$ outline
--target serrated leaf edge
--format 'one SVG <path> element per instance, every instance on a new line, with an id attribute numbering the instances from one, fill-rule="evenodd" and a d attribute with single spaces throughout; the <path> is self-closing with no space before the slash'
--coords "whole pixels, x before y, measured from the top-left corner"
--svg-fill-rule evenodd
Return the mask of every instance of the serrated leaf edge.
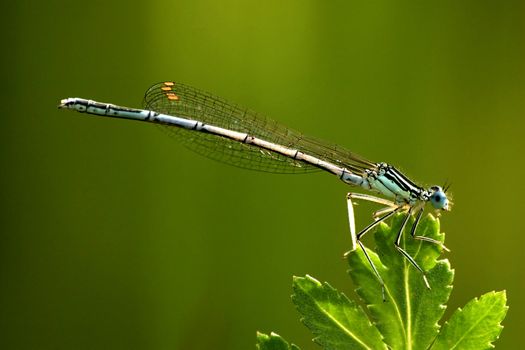
<path id="1" fill-rule="evenodd" d="M 353 304 L 351 300 L 343 293 L 334 288 L 326 282 L 322 283 L 313 277 L 307 274 L 303 277 L 294 276 L 293 280 L 305 279 L 309 280 L 317 285 L 317 287 L 325 288 L 329 289 L 333 291 L 342 297 L 347 304 L 353 305 L 358 308 L 366 315 L 360 306 L 356 304 Z M 353 339 L 362 346 L 366 349 L 375 350 L 370 347 L 333 317 L 323 308 L 319 304 L 313 297 L 312 299 L 318 308 L 324 314 Z M 322 336 L 317 335 L 312 339 L 321 346 L 322 344 L 318 340 Z M 315 334 L 315 332 L 309 327 L 305 321 L 305 317 L 301 317 L 300 320 L 303 323 Z M 375 327 L 375 326 L 367 316 L 368 325 L 371 327 Z M 382 340 L 383 337 L 380 335 Z"/>
<path id="2" fill-rule="evenodd" d="M 406 317 L 402 311 L 388 284 L 384 284 L 386 299 L 391 302 L 393 307 L 402 332 L 405 343 L 408 349 L 412 349 L 412 328 L 414 319 L 411 311 L 413 298 L 412 294 L 412 289 L 410 285 L 410 279 L 413 274 L 420 275 L 420 273 L 412 266 L 408 260 L 403 259 L 403 280 L 405 293 L 403 298 L 406 304 Z M 429 231 L 436 232 L 439 237 L 444 237 L 444 233 L 440 231 L 440 224 L 438 219 L 431 215 L 429 215 L 423 219 L 429 223 L 426 227 L 422 236 L 427 236 Z M 438 264 L 445 264 L 451 272 L 453 277 L 455 271 L 451 268 L 449 260 L 445 259 L 437 259 L 434 267 L 425 272 L 428 273 L 438 266 Z M 391 231 L 394 225 L 383 222 L 377 226 L 377 231 Z M 413 254 L 413 258 L 417 259 L 425 242 L 419 242 L 417 251 Z M 441 327 L 438 320 L 431 325 L 435 329 L 436 335 Z M 375 306 L 381 305 L 377 303 L 368 304 L 362 299 L 365 303 L 365 307 L 369 310 Z M 410 237 L 408 232 L 403 232 L 403 244 Z M 437 307 L 444 311 L 447 307 L 447 303 L 440 303 Z M 373 254 L 377 255 L 377 252 L 366 247 L 369 255 Z M 449 290 L 449 296 L 454 285 L 450 284 L 445 287 Z M 362 287 L 358 285 L 355 291 L 360 296 L 359 291 Z M 377 322 L 382 320 L 378 320 L 372 324 L 377 327 Z M 418 226 L 418 231 L 422 228 Z M 349 273 L 352 269 L 350 265 Z M 398 216 L 402 217 L 403 213 Z M 383 340 L 386 339 L 382 335 Z M 370 272 L 373 273 L 370 267 Z M 390 347 L 392 345 L 386 344 Z M 379 257 L 379 261 L 382 263 Z M 386 270 L 387 268 L 383 265 Z"/>
<path id="3" fill-rule="evenodd" d="M 488 342 L 488 346 L 491 348 L 494 348 L 493 342 L 499 339 L 500 334 L 504 327 L 501 322 L 505 317 L 509 307 L 506 303 L 507 299 L 505 290 L 498 292 L 494 291 L 488 292 L 479 297 L 472 298 L 463 308 L 460 307 L 452 314 L 451 319 L 457 314 L 463 313 L 464 309 L 471 304 L 475 304 L 479 303 L 480 299 L 486 296 L 493 295 L 502 294 L 504 298 L 504 303 L 505 303 L 503 308 L 505 311 L 501 318 L 500 322 L 497 326 L 501 331 L 495 336 L 494 340 Z M 490 310 L 493 310 L 492 307 L 498 307 L 496 302 L 484 315 L 484 317 L 478 317 L 477 321 L 467 330 L 464 334 L 467 334 L 487 316 L 490 312 Z M 462 342 L 460 341 L 466 337 L 463 335 L 454 345 L 450 350 L 454 349 Z M 443 324 L 443 328 L 449 324 L 450 319 Z M 436 338 L 436 341 L 439 336 Z"/>

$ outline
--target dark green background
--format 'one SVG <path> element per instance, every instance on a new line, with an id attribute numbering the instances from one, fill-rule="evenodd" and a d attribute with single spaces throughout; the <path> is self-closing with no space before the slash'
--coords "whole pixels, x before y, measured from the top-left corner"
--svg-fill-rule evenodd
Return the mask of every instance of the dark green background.
<path id="1" fill-rule="evenodd" d="M 349 188 L 331 175 L 268 175 L 234 168 L 197 156 L 150 125 L 85 116 L 55 109 L 60 99 L 77 96 L 139 108 L 144 90 L 154 82 L 173 79 L 204 89 L 258 111 L 306 133 L 344 145 L 370 159 L 394 164 L 425 185 L 453 182 L 454 210 L 441 218 L 457 279 L 447 313 L 486 291 L 507 289 L 510 307 L 498 348 L 515 350 L 522 342 L 525 305 L 524 250 L 525 233 L 520 219 L 524 216 L 525 2 L 440 1 L 429 4 L 416 1 L 162 1 L 134 2 L 122 1 L 13 1 L 2 5 L 2 101 L 1 134 L 2 189 L 0 261 L 0 348 L 5 349 L 253 349 L 256 330 L 277 332 L 306 349 L 315 349 L 290 300 L 292 275 L 310 274 L 353 296 L 342 255 L 349 247 L 345 195 Z M 359 224 L 367 223 L 371 207 L 360 206 Z"/>

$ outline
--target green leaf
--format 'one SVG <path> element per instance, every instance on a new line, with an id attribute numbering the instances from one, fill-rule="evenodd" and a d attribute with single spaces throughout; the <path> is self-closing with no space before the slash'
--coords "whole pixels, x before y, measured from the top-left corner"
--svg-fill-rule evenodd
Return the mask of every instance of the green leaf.
<path id="1" fill-rule="evenodd" d="M 300 350 L 300 348 L 292 344 L 287 343 L 282 337 L 277 334 L 273 332 L 269 335 L 263 333 L 257 332 L 257 343 L 256 348 L 259 350 Z"/>
<path id="2" fill-rule="evenodd" d="M 314 341 L 327 350 L 362 349 L 405 349 L 412 350 L 489 349 L 502 331 L 501 323 L 507 312 L 505 292 L 492 292 L 470 302 L 462 309 L 457 310 L 438 335 L 440 327 L 438 323 L 443 314 L 452 289 L 454 274 L 447 260 L 437 260 L 443 250 L 439 244 L 414 239 L 410 234 L 412 217 L 399 243 L 426 273 L 431 289 L 427 289 L 421 274 L 395 247 L 394 243 L 405 216 L 401 214 L 394 216 L 391 228 L 383 223 L 378 226 L 375 235 L 377 253 L 367 249 L 367 253 L 384 281 L 386 302 L 382 299 L 381 286 L 361 248 L 348 253 L 347 258 L 350 265 L 349 273 L 356 286 L 356 291 L 366 306 L 367 314 L 361 307 L 326 283 L 322 284 L 310 276 L 294 278 L 292 299 L 301 315 L 301 320 L 315 335 Z M 444 242 L 444 234 L 439 233 L 439 222 L 430 215 L 422 220 L 415 235 L 427 237 L 440 242 Z M 294 345 L 290 345 L 273 332 L 270 336 L 258 334 L 258 349 L 298 350 Z"/>
<path id="3" fill-rule="evenodd" d="M 349 274 L 357 287 L 356 291 L 366 305 L 373 321 L 384 338 L 383 340 L 391 349 L 427 349 L 436 337 L 439 329 L 438 321 L 442 316 L 452 288 L 453 274 L 448 260 L 437 260 L 443 249 L 439 245 L 420 240 L 413 239 L 410 234 L 412 218 L 407 226 L 401 240 L 401 245 L 415 260 L 426 273 L 431 289 L 426 288 L 421 273 L 395 248 L 394 243 L 405 215 L 400 214 L 394 217 L 391 228 L 383 222 L 376 231 L 375 237 L 378 254 L 366 249 L 385 284 L 385 302 L 382 298 L 381 286 L 360 248 L 346 255 L 350 266 Z M 430 215 L 421 220 L 415 235 L 428 237 L 443 242 L 444 234 L 439 234 L 439 222 Z"/>
<path id="4" fill-rule="evenodd" d="M 459 308 L 444 326 L 431 350 L 471 349 L 475 350 L 484 349 L 489 349 L 493 347 L 492 343 L 498 338 L 503 328 L 500 324 L 504 318 L 508 309 L 506 305 L 506 295 L 504 291 L 501 292 L 490 292 L 480 297 L 479 300 L 476 298 L 470 301 L 463 309 Z"/>
<path id="5" fill-rule="evenodd" d="M 326 283 L 322 284 L 310 276 L 303 277 L 294 277 L 292 300 L 302 316 L 301 320 L 315 335 L 314 341 L 327 350 L 358 349 L 387 349 L 378 331 L 371 323 L 362 308 Z"/>

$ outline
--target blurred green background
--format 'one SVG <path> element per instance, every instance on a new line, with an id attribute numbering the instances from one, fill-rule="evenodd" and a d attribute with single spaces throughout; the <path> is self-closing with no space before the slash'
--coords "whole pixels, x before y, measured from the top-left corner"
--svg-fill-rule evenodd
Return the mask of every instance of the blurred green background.
<path id="1" fill-rule="evenodd" d="M 525 304 L 525 233 L 520 219 L 524 214 L 523 153 L 525 146 L 525 1 L 484 2 L 350 1 L 48 1 L 19 1 L 2 4 L 3 78 L 1 132 L 2 190 L 0 264 L 0 349 L 253 349 L 256 330 L 275 331 L 306 349 L 315 349 L 290 300 L 292 275 L 310 274 L 353 296 L 342 255 L 350 246 L 344 195 L 350 188 L 331 175 L 273 175 L 234 168 L 195 155 L 149 124 L 87 117 L 55 108 L 61 98 L 82 97 L 140 108 L 143 93 L 154 81 L 177 80 L 198 87 L 265 114 L 305 133 L 335 142 L 373 160 L 393 163 L 424 185 L 452 182 L 454 209 L 442 217 L 442 228 L 447 234 L 448 257 L 456 271 L 455 286 L 446 315 L 472 298 L 488 291 L 507 289 L 510 307 L 498 348 L 514 349 L 522 345 Z M 368 221 L 370 208 L 361 205 L 357 220 L 363 225 Z"/>

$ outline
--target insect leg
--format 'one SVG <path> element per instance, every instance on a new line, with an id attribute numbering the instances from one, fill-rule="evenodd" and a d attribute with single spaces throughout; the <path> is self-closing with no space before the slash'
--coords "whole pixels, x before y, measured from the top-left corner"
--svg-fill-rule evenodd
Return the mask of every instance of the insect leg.
<path id="1" fill-rule="evenodd" d="M 361 241 L 361 238 L 374 227 L 394 214 L 403 208 L 403 206 L 399 206 L 392 202 L 381 198 L 363 194 L 353 193 L 348 193 L 347 198 L 349 221 L 350 228 L 352 239 L 352 251 L 356 249 L 358 243 L 364 254 L 381 286 L 382 292 L 382 298 L 385 302 L 385 289 L 384 282 L 366 250 L 364 245 Z M 355 232 L 355 219 L 352 199 L 360 199 L 381 204 L 387 205 L 387 208 L 383 209 L 386 213 L 371 223 L 357 234 Z"/>
<path id="2" fill-rule="evenodd" d="M 415 239 L 424 241 L 436 244 L 442 247 L 445 251 L 450 252 L 450 250 L 441 242 L 437 240 L 428 237 L 415 235 L 416 229 L 424 210 L 423 206 L 419 211 L 417 215 L 414 223 L 411 230 L 411 236 Z"/>
<path id="3" fill-rule="evenodd" d="M 425 273 L 422 269 L 410 255 L 400 246 L 400 242 L 401 236 L 406 225 L 412 213 L 412 206 L 409 210 L 407 215 L 402 224 L 397 236 L 395 243 L 394 243 L 397 250 L 414 266 L 417 270 L 421 272 L 424 282 L 427 288 L 430 289 L 430 286 L 426 277 Z"/>

